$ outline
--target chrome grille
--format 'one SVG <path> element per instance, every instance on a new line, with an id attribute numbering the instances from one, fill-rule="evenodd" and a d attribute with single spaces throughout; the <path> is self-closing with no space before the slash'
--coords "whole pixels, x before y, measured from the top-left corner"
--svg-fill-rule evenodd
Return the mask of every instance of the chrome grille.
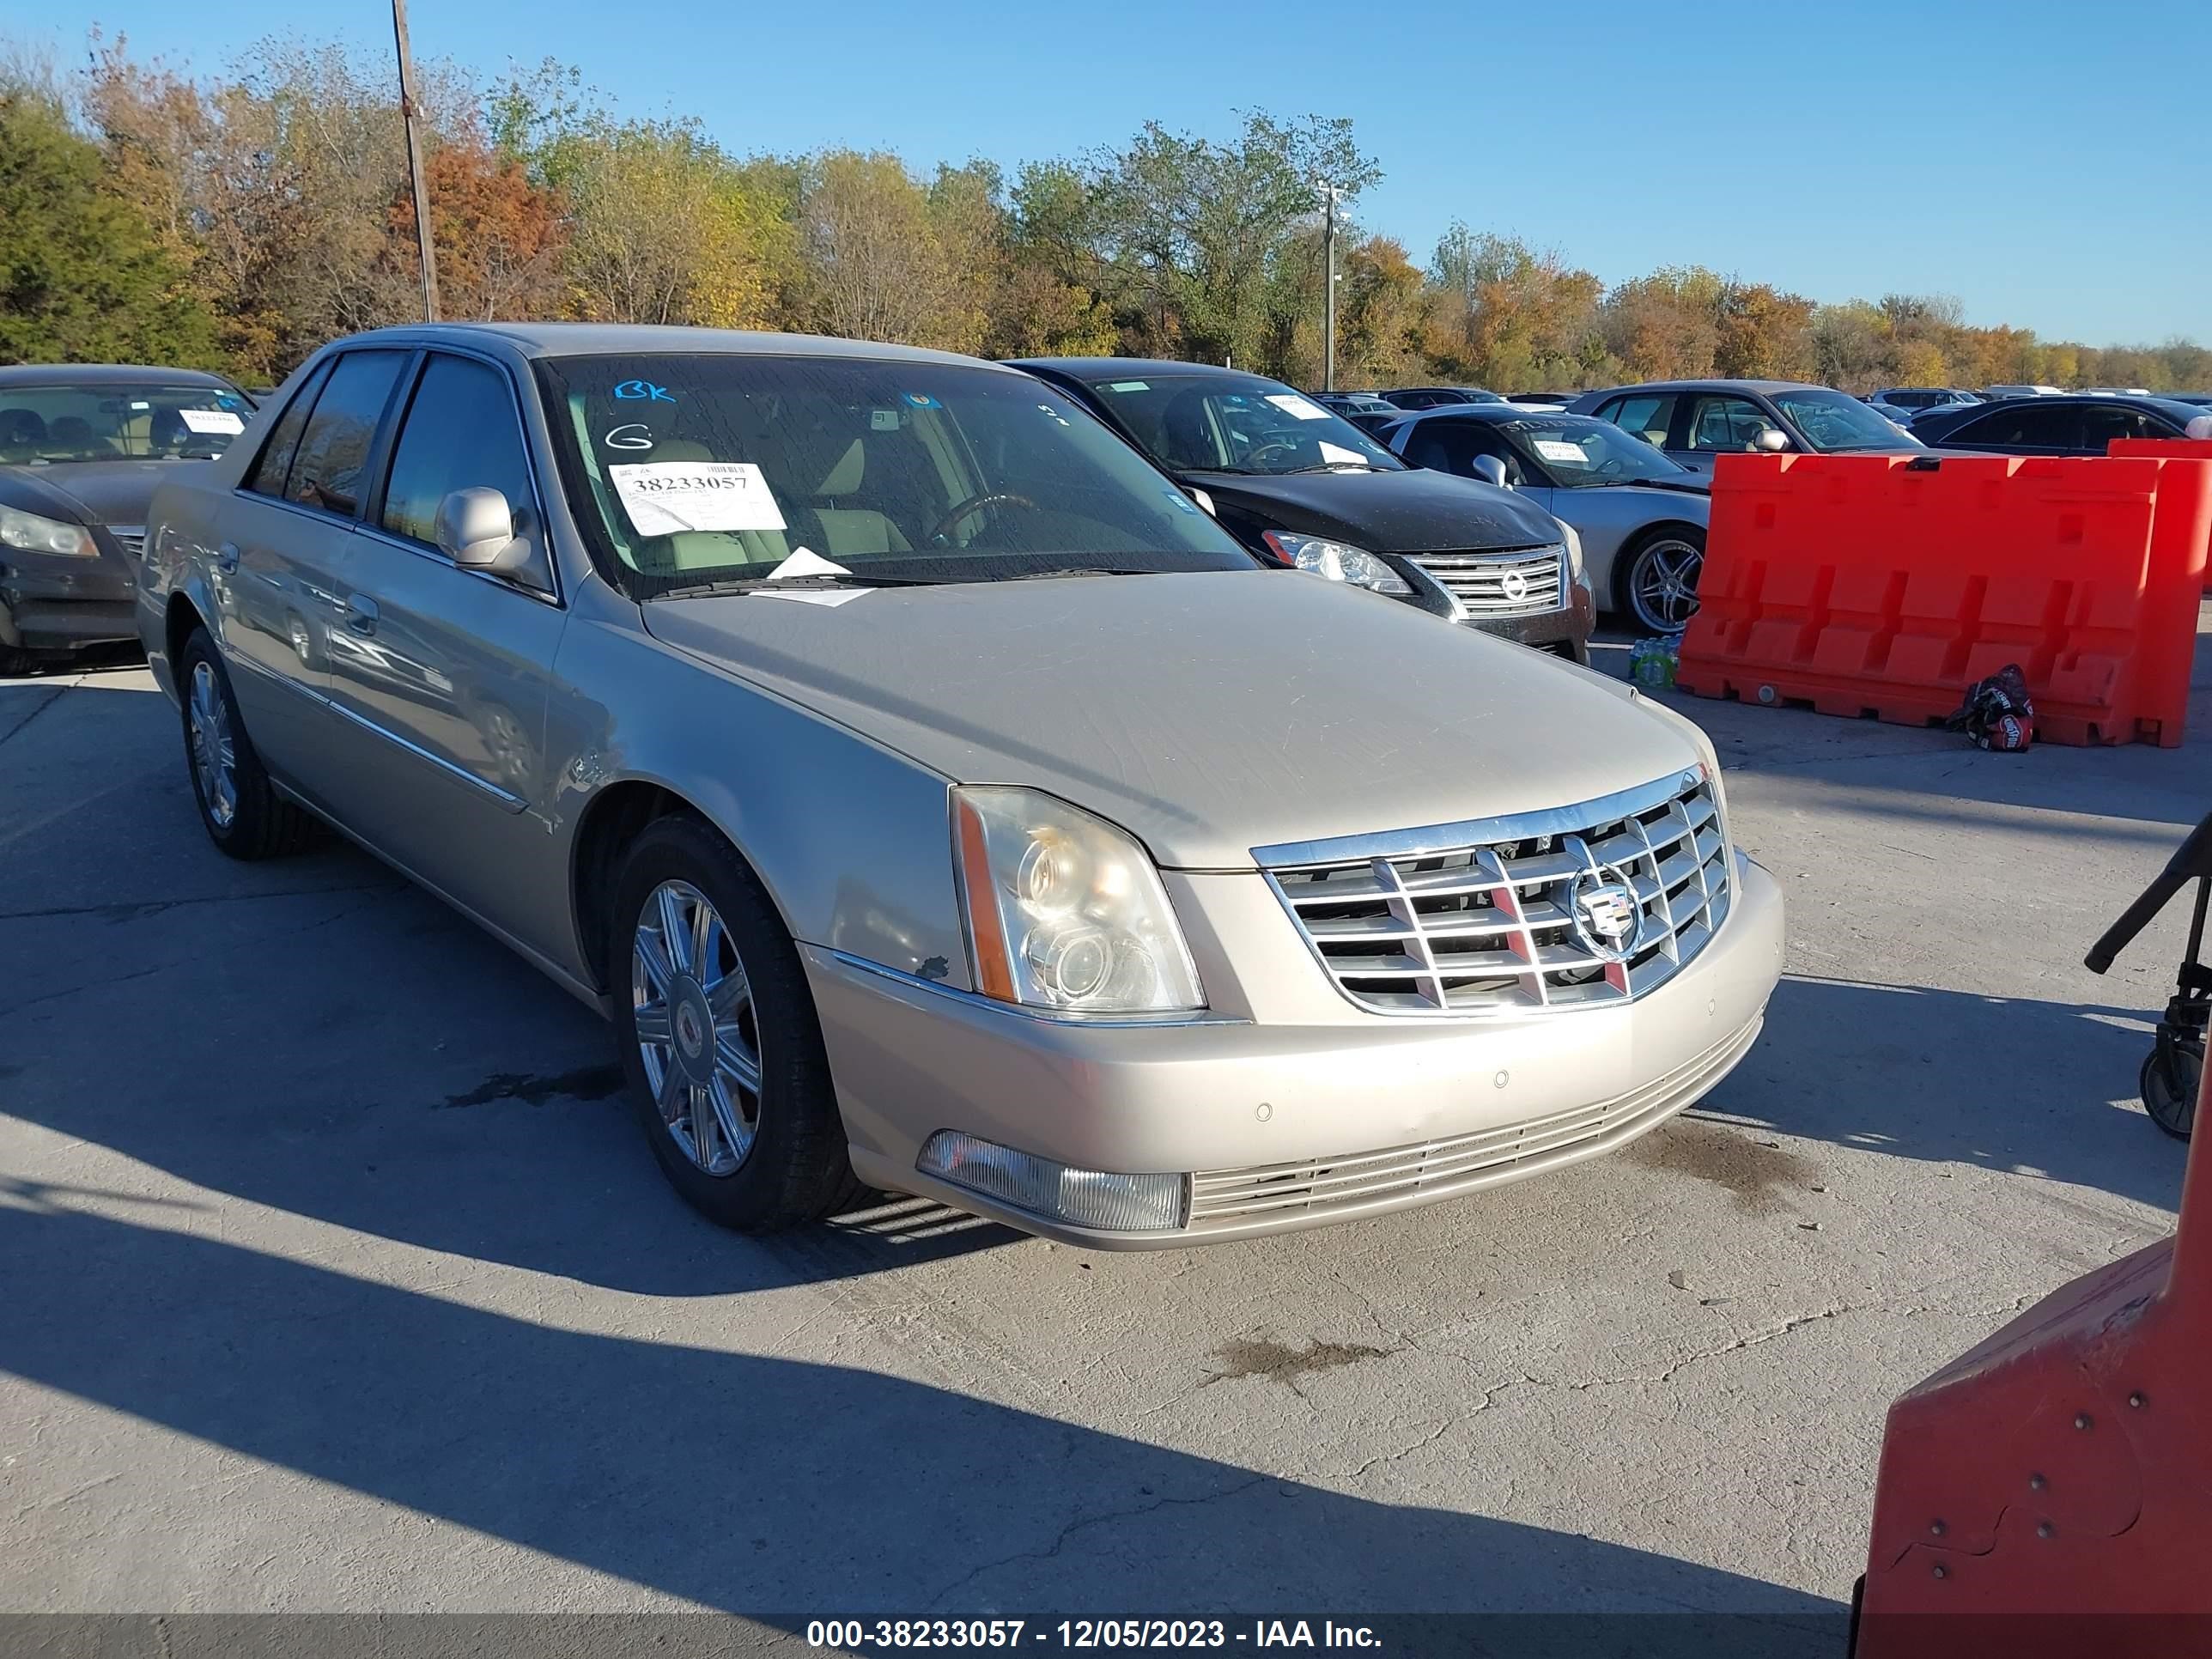
<path id="1" fill-rule="evenodd" d="M 121 526 L 109 525 L 108 532 L 134 561 L 143 558 L 145 529 L 144 526 Z"/>
<path id="2" fill-rule="evenodd" d="M 1759 1034 L 1762 1020 L 1757 1019 L 1674 1071 L 1619 1097 L 1534 1120 L 1414 1145 L 1353 1155 L 1224 1171 L 1198 1172 L 1193 1178 L 1189 1225 L 1194 1231 L 1302 1212 L 1347 1210 L 1418 1190 L 1436 1194 L 1474 1190 L 1550 1168 L 1593 1147 L 1626 1139 L 1662 1121 L 1704 1093 L 1741 1059 Z"/>
<path id="3" fill-rule="evenodd" d="M 1452 594 L 1469 617 L 1483 619 L 1540 614 L 1558 609 L 1565 602 L 1563 586 L 1567 568 L 1565 546 L 1555 545 L 1504 551 L 1459 551 L 1404 556 Z"/>
<path id="4" fill-rule="evenodd" d="M 1334 985 L 1357 1006 L 1386 1015 L 1455 1015 L 1559 1011 L 1616 1003 L 1645 994 L 1693 957 L 1723 922 L 1732 899 L 1728 848 L 1717 788 L 1701 766 L 1638 789 L 1564 810 L 1376 839 L 1377 851 L 1315 860 L 1303 848 L 1258 849 L 1255 854 Z"/>

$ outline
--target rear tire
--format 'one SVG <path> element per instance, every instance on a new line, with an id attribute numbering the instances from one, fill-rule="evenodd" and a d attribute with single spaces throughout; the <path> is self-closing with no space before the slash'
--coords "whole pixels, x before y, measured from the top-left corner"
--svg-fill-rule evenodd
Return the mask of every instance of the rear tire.
<path id="1" fill-rule="evenodd" d="M 853 1175 L 819 1023 L 796 948 L 760 883 L 726 840 L 699 819 L 682 814 L 653 821 L 623 852 L 615 883 L 605 971 L 623 1067 L 641 1127 L 664 1174 L 688 1203 L 718 1224 L 744 1232 L 767 1232 L 801 1225 L 852 1207 L 865 1191 Z"/>
<path id="2" fill-rule="evenodd" d="M 1697 587 L 1705 556 L 1705 533 L 1692 526 L 1676 526 L 1647 532 L 1623 552 L 1615 571 L 1615 606 L 1648 635 L 1680 633 L 1698 608 Z"/>
<path id="3" fill-rule="evenodd" d="M 303 809 L 278 793 L 270 781 L 247 734 L 222 660 L 204 628 L 194 628 L 177 660 L 176 673 L 180 693 L 182 730 L 187 766 L 204 827 L 217 848 L 229 857 L 248 861 L 289 855 L 313 843 L 319 836 L 320 824 Z"/>

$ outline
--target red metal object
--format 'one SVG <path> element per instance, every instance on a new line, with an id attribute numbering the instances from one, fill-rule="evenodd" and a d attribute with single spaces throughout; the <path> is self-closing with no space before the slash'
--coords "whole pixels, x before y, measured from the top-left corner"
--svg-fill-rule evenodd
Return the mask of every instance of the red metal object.
<path id="1" fill-rule="evenodd" d="M 2212 1132 L 2194 1139 L 2176 1235 L 2069 1283 L 1895 1401 L 1888 1415 L 1854 1659 L 1949 1659 L 1989 1652 L 2015 1659 L 2170 1659 L 2212 1652 L 2212 1416 L 2202 1383 L 2212 1356 Z"/>
<path id="2" fill-rule="evenodd" d="M 2069 744 L 2182 742 L 2212 519 L 2212 459 L 2171 445 L 2156 453 L 2084 459 L 1729 454 L 1717 458 L 1699 604 L 1680 646 L 1676 684 L 1701 695 L 1807 703 L 1824 713 L 1923 725 L 1942 721 L 1968 686 L 2013 661 L 2023 667 L 2036 709 L 2039 739 Z"/>

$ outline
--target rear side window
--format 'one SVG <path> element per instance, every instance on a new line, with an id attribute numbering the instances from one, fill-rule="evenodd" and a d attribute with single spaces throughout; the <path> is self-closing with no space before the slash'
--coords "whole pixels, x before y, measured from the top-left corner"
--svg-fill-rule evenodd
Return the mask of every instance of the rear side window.
<path id="1" fill-rule="evenodd" d="M 1673 417 L 1675 400 L 1672 395 L 1636 394 L 1613 400 L 1599 412 L 1603 418 L 1659 447 L 1664 447 Z"/>
<path id="2" fill-rule="evenodd" d="M 307 422 L 286 481 L 285 497 L 296 503 L 351 518 L 357 510 L 370 451 L 384 410 L 409 354 L 392 349 L 348 352 L 338 358 Z"/>
<path id="3" fill-rule="evenodd" d="M 434 545 L 436 510 L 448 492 L 462 489 L 490 488 L 501 491 L 518 520 L 533 508 L 534 498 L 514 398 L 504 375 L 484 363 L 442 354 L 429 356 L 398 438 L 381 517 L 385 530 L 417 542 Z"/>
<path id="4" fill-rule="evenodd" d="M 327 362 L 307 380 L 277 421 L 246 487 L 255 493 L 280 497 L 284 494 L 284 483 L 307 420 L 329 369 Z"/>
<path id="5" fill-rule="evenodd" d="M 1948 441 L 1964 447 L 1986 447 L 1999 449 L 2057 449 L 2080 447 L 2081 426 L 2079 415 L 2073 408 L 2051 408 L 2023 398 L 2017 404 L 1971 422 L 1952 433 Z"/>

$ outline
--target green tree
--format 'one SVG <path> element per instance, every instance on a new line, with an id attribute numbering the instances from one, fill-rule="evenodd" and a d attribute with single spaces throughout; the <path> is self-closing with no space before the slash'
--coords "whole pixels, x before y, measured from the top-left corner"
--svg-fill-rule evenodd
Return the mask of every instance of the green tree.
<path id="1" fill-rule="evenodd" d="M 155 231 L 136 206 L 103 189 L 103 162 L 100 147 L 71 131 L 58 105 L 31 88 L 0 89 L 0 362 L 139 361 L 191 367 L 212 366 L 219 357 L 213 319 L 187 287 L 185 269 L 158 240 Z"/>

